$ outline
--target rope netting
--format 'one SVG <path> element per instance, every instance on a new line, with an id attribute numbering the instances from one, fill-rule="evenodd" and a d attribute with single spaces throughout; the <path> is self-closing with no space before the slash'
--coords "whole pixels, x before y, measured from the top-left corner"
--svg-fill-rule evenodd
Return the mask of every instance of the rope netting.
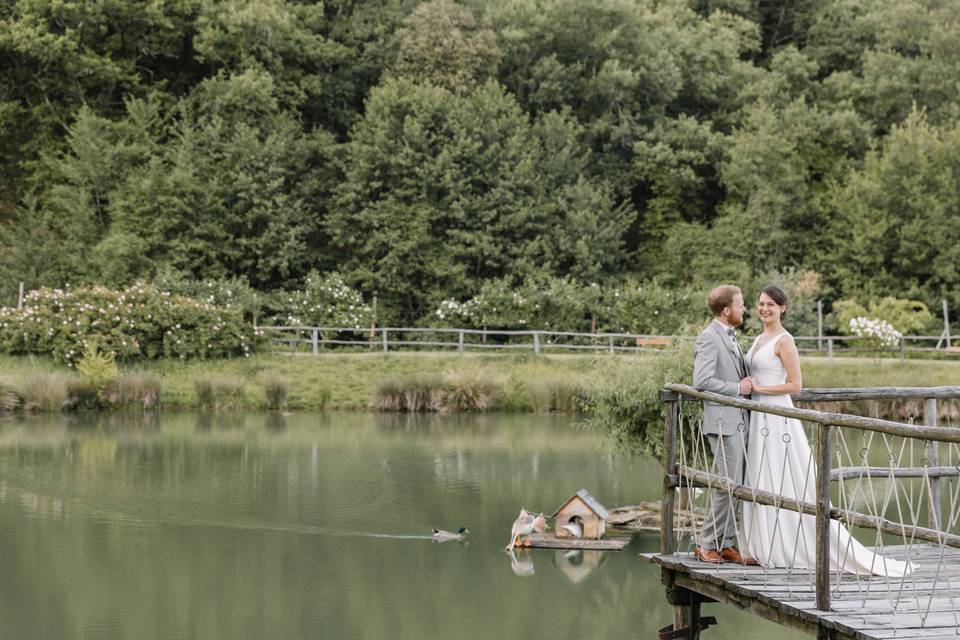
<path id="1" fill-rule="evenodd" d="M 960 586 L 960 445 L 846 427 L 832 427 L 831 449 L 830 600 L 834 608 L 881 603 L 890 610 L 916 616 L 923 627 L 931 615 L 952 616 L 958 631 L 960 624 L 953 588 Z M 816 571 L 816 461 L 819 448 L 818 425 L 753 410 L 750 420 L 737 424 L 735 433 L 724 436 L 703 434 L 699 399 L 680 400 L 676 452 L 680 481 L 678 512 L 680 549 L 724 547 L 734 540 L 741 553 L 753 556 L 760 564 L 749 575 L 787 600 L 802 602 L 814 600 Z M 921 414 L 911 411 L 904 423 L 914 425 Z M 948 411 L 942 426 L 955 426 Z M 879 404 L 875 404 L 874 417 L 879 417 Z"/>

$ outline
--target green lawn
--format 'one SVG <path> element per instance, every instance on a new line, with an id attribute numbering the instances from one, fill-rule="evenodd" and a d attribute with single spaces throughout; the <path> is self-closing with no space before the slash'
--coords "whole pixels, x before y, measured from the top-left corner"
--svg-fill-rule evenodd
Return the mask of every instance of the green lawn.
<path id="1" fill-rule="evenodd" d="M 189 408 L 197 405 L 194 383 L 197 378 L 221 378 L 242 383 L 243 405 L 254 409 L 265 406 L 263 383 L 264 377 L 279 377 L 289 383 L 288 406 L 292 409 L 332 408 L 354 410 L 369 409 L 379 383 L 388 379 L 402 380 L 440 376 L 472 376 L 494 381 L 500 389 L 497 407 L 504 410 L 531 411 L 542 405 L 536 398 L 546 384 L 573 390 L 599 384 L 617 385 L 616 373 L 619 367 L 600 367 L 612 357 L 618 358 L 624 368 L 642 367 L 661 354 L 627 355 L 560 355 L 540 356 L 509 354 L 466 354 L 407 352 L 403 353 L 359 353 L 323 354 L 319 356 L 270 353 L 244 359 L 197 361 L 164 360 L 121 368 L 121 372 L 139 369 L 153 373 L 160 379 L 163 389 L 163 405 L 168 408 Z M 885 360 L 878 362 L 871 359 L 806 357 L 802 361 L 805 387 L 890 386 L 935 386 L 960 384 L 960 361 Z M 67 370 L 46 358 L 0 356 L 0 380 L 18 388 L 33 374 Z"/>

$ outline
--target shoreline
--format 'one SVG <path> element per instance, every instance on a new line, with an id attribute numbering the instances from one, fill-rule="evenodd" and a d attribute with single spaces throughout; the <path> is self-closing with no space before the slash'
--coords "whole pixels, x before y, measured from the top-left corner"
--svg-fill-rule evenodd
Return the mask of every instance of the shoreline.
<path id="1" fill-rule="evenodd" d="M 493 397 L 484 406 L 484 411 L 577 414 L 581 399 L 591 388 L 617 386 L 619 374 L 645 367 L 670 353 L 610 355 L 606 354 L 455 354 L 440 352 L 359 353 L 328 353 L 315 356 L 271 351 L 246 358 L 214 360 L 167 360 L 145 361 L 120 367 L 121 374 L 143 373 L 158 379 L 162 392 L 159 410 L 191 410 L 204 408 L 197 396 L 197 381 L 204 381 L 229 387 L 228 408 L 250 410 L 270 409 L 264 387 L 269 379 L 284 387 L 285 401 L 271 408 L 290 410 L 376 411 L 384 409 L 377 396 L 393 389 L 396 394 L 424 393 L 422 410 L 428 410 L 430 388 L 447 388 L 454 396 L 449 412 L 441 407 L 440 413 L 469 410 L 469 404 L 456 403 L 482 388 Z M 805 387 L 908 386 L 936 386 L 954 384 L 960 379 L 960 361 L 909 359 L 905 361 L 844 358 L 801 357 Z M 70 369 L 41 356 L 0 356 L 0 382 L 19 390 L 34 376 L 55 373 L 73 375 Z M 100 409 L 108 412 L 128 409 Z"/>

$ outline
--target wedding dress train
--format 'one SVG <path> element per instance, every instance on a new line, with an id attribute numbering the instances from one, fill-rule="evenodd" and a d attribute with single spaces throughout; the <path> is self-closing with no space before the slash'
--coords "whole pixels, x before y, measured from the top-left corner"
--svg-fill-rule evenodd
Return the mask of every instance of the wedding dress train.
<path id="1" fill-rule="evenodd" d="M 815 504 L 815 470 L 810 445 L 800 421 L 755 411 L 751 413 L 744 482 L 747 486 L 788 498 Z M 739 548 L 767 567 L 814 568 L 816 561 L 816 525 L 814 516 L 744 501 Z M 847 528 L 836 520 L 831 520 L 830 551 L 831 572 L 839 570 L 860 575 L 879 575 L 902 577 L 910 572 L 908 564 L 872 551 L 853 538 Z M 786 370 L 774 351 L 776 342 L 787 333 L 782 333 L 756 349 L 756 341 L 745 357 L 752 376 L 759 386 L 776 386 L 786 383 Z M 793 407 L 790 395 L 768 395 L 754 392 L 753 399 L 758 402 Z"/>

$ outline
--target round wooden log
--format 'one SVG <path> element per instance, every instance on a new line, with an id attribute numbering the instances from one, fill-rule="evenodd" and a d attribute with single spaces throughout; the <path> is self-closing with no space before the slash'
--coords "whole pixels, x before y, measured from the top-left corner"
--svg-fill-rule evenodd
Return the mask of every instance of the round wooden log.
<path id="1" fill-rule="evenodd" d="M 934 427 L 919 425 L 910 425 L 892 421 L 791 407 L 778 406 L 757 401 L 731 397 L 699 390 L 691 386 L 673 383 L 665 385 L 665 389 L 677 392 L 689 397 L 754 411 L 822 424 L 873 431 L 904 437 L 960 443 L 960 428 Z"/>

